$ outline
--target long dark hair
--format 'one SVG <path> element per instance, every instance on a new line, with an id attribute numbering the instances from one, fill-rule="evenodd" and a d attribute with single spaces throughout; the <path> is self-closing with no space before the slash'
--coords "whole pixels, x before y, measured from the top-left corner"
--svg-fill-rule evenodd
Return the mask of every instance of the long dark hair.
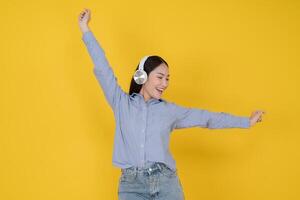
<path id="1" fill-rule="evenodd" d="M 160 56 L 152 55 L 154 56 L 149 56 L 144 64 L 144 70 L 147 74 L 149 79 L 149 75 L 151 71 L 152 71 L 161 64 L 163 63 L 167 65 L 168 66 L 167 62 L 162 58 Z M 137 84 L 134 80 L 132 75 L 131 83 L 130 84 L 129 95 L 131 95 L 133 93 L 139 93 L 142 87 L 142 85 Z M 137 69 L 136 67 L 135 71 L 138 70 L 139 65 L 137 65 Z"/>

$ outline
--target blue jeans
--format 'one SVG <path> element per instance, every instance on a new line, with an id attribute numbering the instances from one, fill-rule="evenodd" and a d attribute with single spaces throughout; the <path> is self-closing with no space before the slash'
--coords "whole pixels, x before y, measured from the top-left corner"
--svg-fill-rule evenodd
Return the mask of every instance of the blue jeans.
<path id="1" fill-rule="evenodd" d="M 155 162 L 149 167 L 142 168 L 136 167 L 132 167 L 120 170 L 123 171 L 119 180 L 118 194 L 119 200 L 185 200 L 182 186 L 178 176 L 177 175 L 177 168 L 175 171 L 169 168 L 163 163 Z"/>

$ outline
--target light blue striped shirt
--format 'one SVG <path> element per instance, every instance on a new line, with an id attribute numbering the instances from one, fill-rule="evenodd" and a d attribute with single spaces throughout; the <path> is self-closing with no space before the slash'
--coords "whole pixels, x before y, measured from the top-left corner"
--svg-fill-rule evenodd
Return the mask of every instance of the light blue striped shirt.
<path id="1" fill-rule="evenodd" d="M 176 170 L 176 163 L 169 150 L 169 141 L 171 132 L 175 129 L 194 127 L 200 127 L 212 129 L 231 128 L 250 128 L 250 121 L 249 117 L 245 117 L 235 116 L 231 114 L 222 112 L 212 112 L 207 110 L 196 108 L 187 108 L 165 100 L 152 98 L 146 102 L 141 94 L 135 93 L 131 95 L 121 89 L 106 57 L 104 51 L 90 30 L 82 35 L 82 39 L 94 64 L 93 72 L 102 89 L 105 97 L 113 112 L 116 125 L 114 139 L 113 160 L 113 165 L 120 168 L 126 168 L 134 166 L 139 167 L 143 167 L 147 164 L 153 162 L 162 162 L 172 169 Z"/>

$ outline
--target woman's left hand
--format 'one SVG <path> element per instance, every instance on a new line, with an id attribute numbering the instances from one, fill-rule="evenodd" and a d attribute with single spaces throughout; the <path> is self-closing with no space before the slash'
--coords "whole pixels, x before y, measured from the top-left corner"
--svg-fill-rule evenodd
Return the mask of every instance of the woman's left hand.
<path id="1" fill-rule="evenodd" d="M 252 126 L 258 122 L 261 122 L 262 120 L 262 115 L 265 114 L 266 114 L 265 111 L 258 110 L 253 112 L 252 113 L 250 117 L 250 126 Z"/>

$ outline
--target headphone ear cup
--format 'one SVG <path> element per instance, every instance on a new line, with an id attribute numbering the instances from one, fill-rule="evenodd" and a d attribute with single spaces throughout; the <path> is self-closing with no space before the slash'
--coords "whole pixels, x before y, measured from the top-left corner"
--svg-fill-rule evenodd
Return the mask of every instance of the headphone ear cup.
<path id="1" fill-rule="evenodd" d="M 147 74 L 144 70 L 144 65 L 149 56 L 144 56 L 141 60 L 139 64 L 139 67 L 137 71 L 136 69 L 136 71 L 133 78 L 134 78 L 135 82 L 140 85 L 144 84 L 147 80 L 148 76 L 147 78 Z"/>
<path id="2" fill-rule="evenodd" d="M 140 85 L 144 84 L 147 80 L 148 76 L 147 78 L 147 73 L 143 70 L 137 70 L 134 75 L 134 77 L 133 77 L 136 83 Z"/>

